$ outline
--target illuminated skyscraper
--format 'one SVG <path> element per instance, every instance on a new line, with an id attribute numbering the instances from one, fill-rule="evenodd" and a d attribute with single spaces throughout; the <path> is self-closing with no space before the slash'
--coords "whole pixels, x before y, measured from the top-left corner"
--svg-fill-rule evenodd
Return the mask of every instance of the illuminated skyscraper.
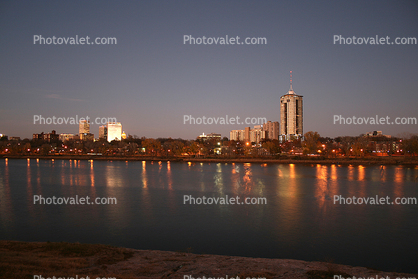
<path id="1" fill-rule="evenodd" d="M 86 120 L 81 120 L 79 123 L 79 134 L 80 140 L 84 140 L 85 138 L 84 134 L 85 135 L 86 135 L 90 133 L 90 123 Z"/>
<path id="2" fill-rule="evenodd" d="M 280 99 L 280 113 L 281 117 L 280 130 L 280 135 L 282 140 L 289 140 L 293 137 L 298 138 L 303 136 L 303 96 L 296 95 L 292 87 L 292 71 L 290 71 L 290 89 L 287 94 L 283 95 Z"/>
<path id="3" fill-rule="evenodd" d="M 122 124 L 119 122 L 108 122 L 107 125 L 107 138 L 108 142 L 115 140 L 120 141 L 122 138 Z"/>

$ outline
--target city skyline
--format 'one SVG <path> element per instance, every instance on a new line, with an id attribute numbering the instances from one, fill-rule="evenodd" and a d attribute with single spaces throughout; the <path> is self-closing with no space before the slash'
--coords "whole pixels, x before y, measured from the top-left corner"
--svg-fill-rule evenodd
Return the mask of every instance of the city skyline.
<path id="1" fill-rule="evenodd" d="M 335 1 L 221 0 L 201 1 L 189 0 L 45 1 L 0 1 L 0 250 L 0 277 L 13 279 L 30 278 L 108 278 L 259 279 L 282 278 L 418 278 L 418 243 L 416 239 L 418 211 L 418 1 L 408 0 Z"/>
<path id="2" fill-rule="evenodd" d="M 34 3 L 4 2 L 0 4 L 0 34 L 3 39 L 0 49 L 0 88 L 2 99 L 0 106 L 0 133 L 30 139 L 32 134 L 54 130 L 60 133 L 76 133 L 78 125 L 47 125 L 33 124 L 34 115 L 64 117 L 89 116 L 93 119 L 97 117 L 115 117 L 128 134 L 151 138 L 166 137 L 192 139 L 202 133 L 218 133 L 228 137 L 230 130 L 240 130 L 252 125 L 211 125 L 183 124 L 183 115 L 214 117 L 238 116 L 242 119 L 249 117 L 263 117 L 272 121 L 280 121 L 280 96 L 285 95 L 289 86 L 289 70 L 293 70 L 293 88 L 304 97 L 304 132 L 316 131 L 323 137 L 354 136 L 376 130 L 396 136 L 405 132 L 418 133 L 417 125 L 366 124 L 358 125 L 333 124 L 334 116 L 351 117 L 417 117 L 416 111 L 418 82 L 415 77 L 418 67 L 415 62 L 418 58 L 417 45 L 368 45 L 334 43 L 334 36 L 378 38 L 415 37 L 418 32 L 417 3 L 386 1 L 382 2 L 318 3 L 303 1 L 289 3 L 273 1 L 258 3 L 248 1 L 199 3 L 185 1 L 176 3 L 140 2 L 123 2 L 116 10 L 110 3 Z M 34 36 L 53 37 L 115 37 L 118 44 L 108 45 L 52 45 L 34 43 Z M 184 36 L 219 38 L 266 38 L 266 44 L 250 45 L 208 45 L 183 43 Z M 91 124 L 91 130 L 97 135 L 100 124 Z M 71 16 L 64 11 L 72 10 Z"/>

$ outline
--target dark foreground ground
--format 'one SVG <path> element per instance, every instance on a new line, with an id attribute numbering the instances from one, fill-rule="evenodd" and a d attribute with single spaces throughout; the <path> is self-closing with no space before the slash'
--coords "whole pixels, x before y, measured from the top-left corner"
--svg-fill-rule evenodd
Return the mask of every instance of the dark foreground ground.
<path id="1" fill-rule="evenodd" d="M 0 278 L 29 278 L 38 279 L 51 277 L 72 278 L 111 278 L 123 279 L 132 278 L 172 278 L 187 279 L 208 277 L 230 279 L 238 277 L 242 279 L 251 278 L 332 278 L 336 275 L 341 275 L 337 278 L 379 278 L 418 278 L 417 274 L 405 274 L 390 272 L 383 272 L 362 267 L 356 267 L 320 262 L 309 262 L 297 260 L 252 258 L 197 254 L 190 253 L 147 250 L 137 250 L 97 244 L 21 242 L 13 241 L 0 241 Z"/>

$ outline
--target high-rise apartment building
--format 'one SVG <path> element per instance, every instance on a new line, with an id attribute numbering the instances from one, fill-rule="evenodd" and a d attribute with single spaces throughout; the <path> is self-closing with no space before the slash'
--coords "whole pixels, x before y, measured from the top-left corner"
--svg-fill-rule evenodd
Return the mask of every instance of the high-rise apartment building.
<path id="1" fill-rule="evenodd" d="M 245 137 L 245 135 L 244 130 L 231 130 L 230 133 L 230 140 L 239 141 L 244 141 Z"/>
<path id="2" fill-rule="evenodd" d="M 288 140 L 292 137 L 298 138 L 303 136 L 303 96 L 296 95 L 292 87 L 292 79 L 290 81 L 290 90 L 284 95 L 280 99 L 280 113 L 281 117 L 280 134 L 283 140 Z M 292 77 L 292 71 L 290 76 Z"/>
<path id="3" fill-rule="evenodd" d="M 263 130 L 267 132 L 266 137 L 267 138 L 271 140 L 275 139 L 278 140 L 279 138 L 279 134 L 280 130 L 279 129 L 280 125 L 279 122 L 275 121 L 276 122 L 269 121 L 263 124 Z"/>
<path id="4" fill-rule="evenodd" d="M 261 125 L 257 125 L 252 129 L 250 129 L 249 134 L 249 142 L 253 142 L 257 144 L 261 142 L 260 141 L 266 138 L 266 131 L 264 131 L 262 126 Z"/>
<path id="5" fill-rule="evenodd" d="M 250 132 L 251 128 L 249 127 L 245 127 L 244 134 L 244 141 L 246 142 L 250 142 Z"/>
<path id="6" fill-rule="evenodd" d="M 263 129 L 262 125 L 257 125 L 252 129 L 249 127 L 247 127 L 243 130 L 231 130 L 230 133 L 230 140 L 240 141 L 244 141 L 244 142 L 249 144 L 250 142 L 259 143 L 264 139 L 266 138 L 267 132 L 263 130 Z"/>

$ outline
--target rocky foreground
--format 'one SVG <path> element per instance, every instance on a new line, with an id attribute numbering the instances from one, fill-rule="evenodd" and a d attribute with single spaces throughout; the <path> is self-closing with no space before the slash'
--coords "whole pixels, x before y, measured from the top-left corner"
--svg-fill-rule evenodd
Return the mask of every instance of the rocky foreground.
<path id="1" fill-rule="evenodd" d="M 330 263 L 318 262 L 309 262 L 297 260 L 253 258 L 194 254 L 190 253 L 148 250 L 137 250 L 97 244 L 62 243 L 40 243 L 9 241 L 0 241 L 0 278 L 31 278 L 35 279 L 48 278 L 73 278 L 77 279 L 88 278 L 115 278 L 119 279 L 132 278 L 180 278 L 184 279 L 201 278 L 219 278 L 230 279 L 238 277 L 243 278 L 334 278 L 357 278 L 417 278 L 418 275 L 379 271 L 362 267 L 354 267 Z"/>

